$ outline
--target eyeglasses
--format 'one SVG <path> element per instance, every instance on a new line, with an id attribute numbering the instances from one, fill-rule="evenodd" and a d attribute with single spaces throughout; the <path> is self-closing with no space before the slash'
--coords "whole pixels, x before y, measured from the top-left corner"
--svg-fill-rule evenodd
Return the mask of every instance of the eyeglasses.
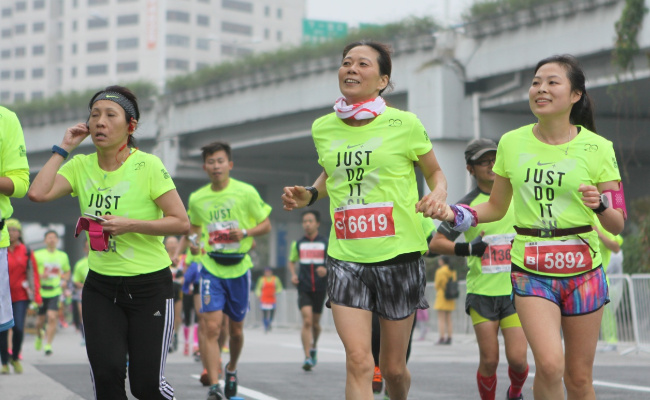
<path id="1" fill-rule="evenodd" d="M 496 159 L 494 158 L 490 158 L 479 161 L 473 162 L 474 165 L 479 165 L 485 167 L 495 163 Z"/>

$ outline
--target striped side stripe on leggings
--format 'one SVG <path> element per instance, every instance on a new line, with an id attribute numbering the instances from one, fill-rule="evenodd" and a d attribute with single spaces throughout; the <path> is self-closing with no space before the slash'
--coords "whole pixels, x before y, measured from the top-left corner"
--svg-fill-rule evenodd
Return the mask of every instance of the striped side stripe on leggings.
<path id="1" fill-rule="evenodd" d="M 172 387 L 167 382 L 164 376 L 164 372 L 166 361 L 174 330 L 174 298 L 166 299 L 165 323 L 161 353 L 161 361 L 159 369 L 159 389 L 164 398 L 170 399 L 170 400 L 174 398 L 174 392 Z"/>

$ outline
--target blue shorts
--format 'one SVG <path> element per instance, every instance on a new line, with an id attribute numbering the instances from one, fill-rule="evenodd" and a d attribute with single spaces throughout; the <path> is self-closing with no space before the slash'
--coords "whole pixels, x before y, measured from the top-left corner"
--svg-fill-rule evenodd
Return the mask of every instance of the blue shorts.
<path id="1" fill-rule="evenodd" d="M 244 319 L 249 308 L 250 276 L 250 270 L 238 278 L 222 279 L 211 274 L 206 268 L 202 268 L 200 273 L 201 275 L 200 284 L 201 308 L 200 312 L 222 311 L 227 315 L 235 322 L 240 322 Z"/>
<path id="2" fill-rule="evenodd" d="M 531 296 L 544 298 L 558 305 L 563 316 L 574 316 L 587 314 L 596 311 L 609 302 L 608 287 L 602 265 L 600 267 L 579 275 L 566 277 L 542 276 L 523 272 L 518 268 L 512 270 L 511 278 L 514 294 L 524 297 Z"/>

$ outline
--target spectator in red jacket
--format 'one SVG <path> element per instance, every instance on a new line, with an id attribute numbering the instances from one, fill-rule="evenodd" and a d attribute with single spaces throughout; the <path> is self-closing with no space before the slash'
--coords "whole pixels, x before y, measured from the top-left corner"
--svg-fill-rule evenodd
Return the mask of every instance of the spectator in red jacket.
<path id="1" fill-rule="evenodd" d="M 15 324 L 13 329 L 11 360 L 8 351 L 8 331 L 0 332 L 0 356 L 2 364 L 1 374 L 9 374 L 9 363 L 13 366 L 15 373 L 22 373 L 22 367 L 19 360 L 24 333 L 25 319 L 30 302 L 42 303 L 39 291 L 40 287 L 38 271 L 33 252 L 22 243 L 20 222 L 16 219 L 9 219 L 5 222 L 8 228 L 10 243 L 8 249 L 8 263 L 10 287 L 13 311 Z"/>

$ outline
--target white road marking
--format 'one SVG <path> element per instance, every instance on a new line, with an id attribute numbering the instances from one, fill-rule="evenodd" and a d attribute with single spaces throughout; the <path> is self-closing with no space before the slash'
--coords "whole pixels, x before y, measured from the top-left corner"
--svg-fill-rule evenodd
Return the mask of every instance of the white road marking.
<path id="1" fill-rule="evenodd" d="M 251 399 L 256 400 L 280 400 L 276 398 L 254 390 L 243 387 L 240 385 L 238 385 L 237 394 L 240 395 L 244 395 Z M 192 379 L 198 380 L 200 377 L 200 375 L 191 375 Z M 225 386 L 225 382 L 221 379 L 219 382 L 222 388 Z"/>
<path id="2" fill-rule="evenodd" d="M 594 386 L 600 386 L 613 388 L 633 391 L 646 392 L 650 392 L 650 387 L 633 385 L 622 384 L 597 380 L 594 380 L 593 383 Z M 529 377 L 533 377 L 536 375 L 533 373 L 529 373 Z"/>

